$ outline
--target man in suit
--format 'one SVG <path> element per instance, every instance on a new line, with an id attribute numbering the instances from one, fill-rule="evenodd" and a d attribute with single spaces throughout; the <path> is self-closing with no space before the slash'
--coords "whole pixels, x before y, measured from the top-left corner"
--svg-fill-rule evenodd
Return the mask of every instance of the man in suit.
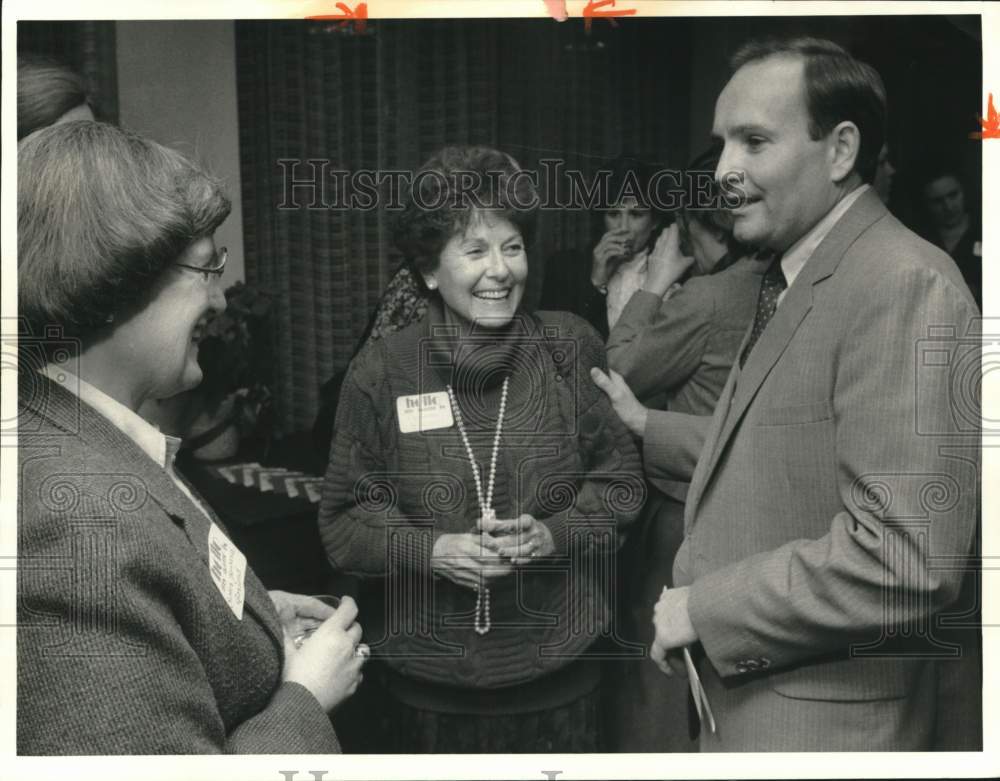
<path id="1" fill-rule="evenodd" d="M 619 376 L 591 372 L 628 426 L 644 439 L 645 468 L 652 478 L 692 480 L 685 510 L 685 540 L 674 562 L 674 589 L 665 590 L 654 611 L 655 640 L 650 654 L 665 672 L 678 668 L 680 650 L 691 645 L 717 723 L 715 734 L 702 728 L 703 751 L 921 750 L 931 748 L 939 710 L 936 659 L 956 650 L 934 638 L 935 618 L 955 600 L 975 531 L 979 447 L 978 362 L 975 303 L 952 260 L 893 219 L 869 185 L 884 140 L 885 92 L 877 73 L 828 40 L 753 41 L 735 55 L 732 77 L 717 100 L 713 133 L 725 143 L 716 178 L 737 188 L 741 197 L 734 213 L 736 238 L 776 255 L 763 279 L 755 317 L 712 418 L 642 409 Z"/>

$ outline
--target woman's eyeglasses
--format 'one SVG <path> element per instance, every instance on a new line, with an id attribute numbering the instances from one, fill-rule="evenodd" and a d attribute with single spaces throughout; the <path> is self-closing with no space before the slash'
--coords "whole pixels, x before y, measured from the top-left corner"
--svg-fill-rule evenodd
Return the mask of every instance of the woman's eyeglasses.
<path id="1" fill-rule="evenodd" d="M 228 251 L 226 247 L 222 247 L 216 251 L 210 264 L 205 266 L 198 266 L 177 262 L 173 265 L 183 268 L 201 273 L 205 281 L 209 281 L 211 277 L 219 278 L 223 273 L 228 257 Z"/>

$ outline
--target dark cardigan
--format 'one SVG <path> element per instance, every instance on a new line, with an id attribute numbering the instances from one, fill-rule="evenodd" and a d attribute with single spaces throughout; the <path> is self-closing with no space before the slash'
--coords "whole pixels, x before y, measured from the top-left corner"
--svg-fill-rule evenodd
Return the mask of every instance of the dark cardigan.
<path id="1" fill-rule="evenodd" d="M 435 304 L 425 320 L 366 347 L 353 362 L 344 385 L 319 517 L 320 532 L 331 563 L 336 569 L 372 578 L 387 578 L 384 614 L 360 617 L 376 653 L 400 673 L 422 680 L 472 688 L 491 688 L 524 683 L 564 666 L 610 632 L 610 556 L 617 533 L 636 518 L 644 498 L 640 459 L 631 437 L 588 375 L 591 366 L 604 366 L 603 344 L 590 326 L 572 314 L 547 312 L 519 318 L 512 327 L 520 329 L 513 351 L 492 352 L 482 364 L 462 357 L 476 354 L 475 335 L 461 344 L 439 338 L 440 310 Z M 440 534 L 471 531 L 479 512 L 476 489 L 466 451 L 456 426 L 417 433 L 400 434 L 395 404 L 398 397 L 443 391 L 449 382 L 456 384 L 466 428 L 486 484 L 500 394 L 500 377 L 511 377 L 493 504 L 500 519 L 529 513 L 550 527 L 556 546 L 555 554 L 490 583 L 493 630 L 481 637 L 472 629 L 476 592 L 430 574 L 430 552 Z"/>

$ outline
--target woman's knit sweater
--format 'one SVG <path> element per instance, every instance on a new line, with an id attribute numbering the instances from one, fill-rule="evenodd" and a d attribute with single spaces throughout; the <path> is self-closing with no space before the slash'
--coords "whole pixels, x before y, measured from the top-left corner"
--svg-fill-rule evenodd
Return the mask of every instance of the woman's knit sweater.
<path id="1" fill-rule="evenodd" d="M 444 325 L 440 304 L 434 301 L 426 319 L 367 347 L 352 362 L 343 388 L 319 518 L 321 538 L 335 569 L 386 581 L 384 614 L 359 616 L 373 651 L 400 673 L 423 680 L 473 688 L 504 687 L 537 678 L 581 656 L 598 638 L 612 636 L 611 597 L 612 563 L 618 535 L 638 516 L 644 497 L 640 460 L 634 442 L 588 374 L 591 366 L 605 367 L 603 345 L 591 326 L 571 314 L 551 312 L 519 316 L 501 336 L 485 331 L 457 338 L 453 327 Z M 452 384 L 486 492 L 503 376 L 511 377 L 492 504 L 499 520 L 529 513 L 551 529 L 556 552 L 490 581 L 492 629 L 482 637 L 473 630 L 476 591 L 432 574 L 429 555 L 439 535 L 473 531 L 481 510 L 468 456 L 456 425 L 402 434 L 396 407 L 400 398 L 442 393 Z"/>

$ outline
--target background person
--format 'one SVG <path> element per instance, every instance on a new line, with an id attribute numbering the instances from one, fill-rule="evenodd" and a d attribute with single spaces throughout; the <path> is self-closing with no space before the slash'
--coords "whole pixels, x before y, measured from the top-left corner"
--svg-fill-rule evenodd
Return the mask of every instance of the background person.
<path id="1" fill-rule="evenodd" d="M 362 576 L 383 613 L 383 627 L 368 626 L 376 657 L 384 660 L 386 750 L 415 753 L 597 752 L 600 746 L 599 668 L 594 645 L 611 631 L 611 597 L 607 566 L 613 535 L 635 519 L 643 497 L 638 456 L 631 438 L 602 396 L 580 373 L 603 362 L 603 345 L 596 333 L 577 317 L 559 312 L 528 315 L 521 310 L 535 213 L 515 206 L 533 201 L 534 191 L 509 155 L 482 147 L 446 147 L 422 166 L 413 181 L 446 182 L 442 198 L 427 189 L 410 195 L 397 226 L 397 243 L 432 292 L 425 318 L 368 344 L 352 362 L 342 390 L 318 524 L 333 569 Z M 465 193 L 455 183 L 470 172 L 479 186 Z M 608 534 L 607 543 L 594 541 L 589 533 Z"/>
<path id="2" fill-rule="evenodd" d="M 897 172 L 891 161 L 887 144 L 883 144 L 878 156 L 875 173 L 871 184 L 877 195 L 882 202 L 888 206 L 890 205 L 890 201 L 894 177 Z"/>
<path id="3" fill-rule="evenodd" d="M 90 96 L 82 77 L 50 58 L 38 54 L 22 53 L 17 57 L 17 112 L 18 140 L 40 128 L 61 122 L 80 120 L 95 120 Z"/>
<path id="4" fill-rule="evenodd" d="M 928 220 L 927 237 L 951 256 L 957 264 L 979 307 L 982 308 L 982 227 L 977 215 L 971 214 L 966 201 L 965 188 L 956 172 L 947 166 L 931 170 L 924 178 L 920 188 L 922 209 Z"/>
<path id="5" fill-rule="evenodd" d="M 732 214 L 719 203 L 717 208 L 687 208 L 680 212 L 678 222 L 664 231 L 649 256 L 648 273 L 642 288 L 633 294 L 606 342 L 609 368 L 620 373 L 644 406 L 695 415 L 712 415 L 743 337 L 754 316 L 761 278 L 768 263 L 751 256 L 732 236 Z M 624 603 L 628 607 L 623 625 L 630 633 L 626 636 L 649 646 L 653 641 L 653 627 L 649 618 L 664 586 L 672 584 L 671 568 L 684 534 L 683 518 L 688 482 L 653 478 L 639 531 L 630 535 L 622 552 L 621 571 L 627 582 Z M 613 664 L 619 675 L 610 684 L 612 724 L 618 737 L 616 751 L 693 751 L 686 723 L 688 694 L 686 681 L 664 677 L 653 664 L 626 660 Z M 716 171 L 721 147 L 714 146 L 689 163 L 687 179 L 693 181 L 698 172 Z M 682 243 L 692 248 L 692 256 L 682 254 Z M 632 433 L 641 438 L 645 432 L 637 430 Z M 683 280 L 670 296 L 665 295 Z"/>
<path id="6" fill-rule="evenodd" d="M 213 179 L 178 153 L 109 125 L 84 120 L 47 127 L 23 140 L 18 147 L 18 309 L 27 326 L 19 348 L 19 507 L 17 748 L 20 754 L 328 753 L 340 750 L 327 713 L 352 693 L 359 683 L 364 656 L 355 650 L 362 634 L 350 598 L 336 611 L 309 597 L 265 591 L 212 512 L 172 469 L 180 441 L 163 435 L 136 414 L 145 399 L 166 397 L 199 384 L 198 324 L 205 313 L 226 307 L 219 279 L 227 254 L 214 246 L 213 233 L 229 213 L 230 203 Z M 317 622 L 317 631 L 297 649 L 292 639 Z"/>
<path id="7" fill-rule="evenodd" d="M 585 261 L 577 250 L 564 250 L 553 254 L 546 263 L 540 308 L 569 311 L 584 318 L 605 338 L 634 292 L 642 287 L 647 275 L 648 260 L 661 231 L 669 221 L 667 214 L 655 207 L 651 184 L 655 168 L 634 158 L 623 157 L 603 166 L 597 175 L 607 174 L 606 208 L 594 209 L 595 232 L 600 232 L 600 238 Z"/>

